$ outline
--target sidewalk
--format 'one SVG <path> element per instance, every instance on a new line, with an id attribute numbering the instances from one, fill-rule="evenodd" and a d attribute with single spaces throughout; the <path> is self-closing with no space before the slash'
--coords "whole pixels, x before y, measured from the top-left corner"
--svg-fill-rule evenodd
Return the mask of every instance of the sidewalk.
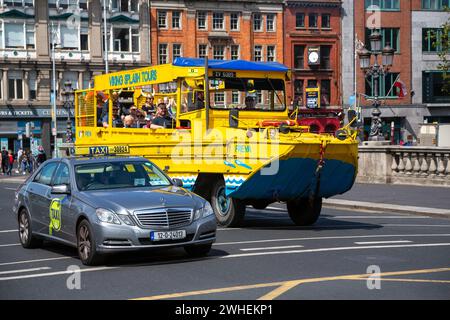
<path id="1" fill-rule="evenodd" d="M 21 183 L 25 181 L 30 175 L 28 174 L 24 175 L 20 173 L 20 174 L 15 172 L 15 168 L 11 176 L 4 174 L 6 175 L 2 175 L 0 171 L 0 183 Z"/>
<path id="2" fill-rule="evenodd" d="M 450 218 L 450 188 L 442 187 L 426 187 L 403 185 L 379 184 L 355 184 L 349 192 L 324 200 L 324 206 L 335 208 L 386 211 L 399 213 L 412 214 L 443 217 Z"/>

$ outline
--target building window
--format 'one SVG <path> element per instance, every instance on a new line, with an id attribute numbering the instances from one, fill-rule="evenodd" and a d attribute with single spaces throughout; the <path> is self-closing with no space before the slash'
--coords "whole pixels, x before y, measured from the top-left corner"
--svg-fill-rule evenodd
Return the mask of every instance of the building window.
<path id="1" fill-rule="evenodd" d="M 82 9 L 87 10 L 87 0 L 48 0 L 48 7 L 58 9 Z M 121 11 L 128 11 L 129 0 L 117 1 L 119 0 L 112 0 L 112 9 L 116 11 L 120 11 L 121 3 L 123 3 L 122 5 L 125 10 Z M 33 0 L 23 0 L 24 4 L 29 7 L 33 6 Z M 8 2 L 21 2 L 21 0 L 9 0 L 3 1 L 6 5 Z M 130 1 L 134 4 L 137 4 L 137 0 Z"/>
<path id="2" fill-rule="evenodd" d="M 322 19 L 321 24 L 322 28 L 326 29 L 330 29 L 331 27 L 331 15 L 329 14 L 322 14 Z"/>
<path id="3" fill-rule="evenodd" d="M 159 58 L 159 64 L 166 64 L 168 61 L 168 45 L 166 44 L 159 44 L 159 48 L 158 52 Z"/>
<path id="4" fill-rule="evenodd" d="M 275 61 L 275 46 L 271 45 L 267 46 L 267 57 L 266 61 L 271 62 Z"/>
<path id="5" fill-rule="evenodd" d="M 444 7 L 450 7 L 450 1 L 448 0 L 422 0 L 422 9 L 427 10 L 433 10 L 440 11 L 444 9 Z"/>
<path id="6" fill-rule="evenodd" d="M 309 27 L 312 28 L 317 28 L 318 26 L 318 14 L 316 13 L 310 13 L 309 16 Z"/>
<path id="7" fill-rule="evenodd" d="M 450 103 L 449 81 L 448 74 L 446 79 L 443 71 L 423 71 L 423 103 Z"/>
<path id="8" fill-rule="evenodd" d="M 400 53 L 400 40 L 399 33 L 400 29 L 398 28 L 383 28 L 378 30 L 382 35 L 382 48 L 383 48 L 388 44 L 394 49 L 396 53 Z M 366 36 L 365 41 L 367 45 L 369 51 L 371 50 L 369 37 L 372 33 L 372 29 L 366 28 Z"/>
<path id="9" fill-rule="evenodd" d="M 304 69 L 305 62 L 304 60 L 305 46 L 303 45 L 294 45 L 294 68 L 297 69 Z"/>
<path id="10" fill-rule="evenodd" d="M 231 45 L 231 60 L 238 60 L 240 55 L 239 49 L 239 45 Z"/>
<path id="11" fill-rule="evenodd" d="M 377 7 L 381 10 L 393 10 L 398 11 L 400 8 L 400 1 L 398 0 L 365 0 L 365 7 L 366 11 L 368 9 L 373 10 L 377 8 Z"/>
<path id="12" fill-rule="evenodd" d="M 179 11 L 173 11 L 172 14 L 172 28 L 175 29 L 181 29 L 181 12 Z"/>
<path id="13" fill-rule="evenodd" d="M 114 28 L 114 26 L 112 30 L 113 38 L 113 52 L 139 52 L 139 29 L 130 27 L 126 28 Z"/>
<path id="14" fill-rule="evenodd" d="M 198 11 L 197 14 L 197 28 L 200 30 L 206 30 L 207 28 L 207 13 L 203 11 Z"/>
<path id="15" fill-rule="evenodd" d="M 222 13 L 213 13 L 213 30 L 223 30 L 224 28 L 224 14 Z"/>
<path id="16" fill-rule="evenodd" d="M 8 74 L 8 98 L 9 100 L 18 99 L 23 99 L 23 79 L 22 81 L 23 76 L 21 71 L 9 71 Z"/>
<path id="17" fill-rule="evenodd" d="M 73 50 L 78 50 L 79 48 L 79 29 L 71 26 L 65 25 L 61 25 L 59 26 L 60 36 L 60 43 L 59 43 L 62 49 Z"/>
<path id="18" fill-rule="evenodd" d="M 268 32 L 272 32 L 275 31 L 275 14 L 267 14 L 266 19 L 266 29 Z"/>
<path id="19" fill-rule="evenodd" d="M 400 73 L 388 73 L 385 75 L 380 77 L 379 80 L 378 96 L 381 98 L 391 98 L 396 97 L 396 90 L 393 89 L 393 85 L 397 78 Z M 365 91 L 366 95 L 370 97 L 375 97 L 375 91 L 374 81 L 373 77 L 369 77 L 366 82 L 366 86 Z"/>
<path id="20" fill-rule="evenodd" d="M 33 71 L 29 71 L 28 76 L 28 80 L 29 96 L 29 100 L 35 100 L 37 96 L 37 86 L 36 75 L 37 75 L 36 71 L 32 70 Z"/>
<path id="21" fill-rule="evenodd" d="M 297 12 L 296 15 L 296 29 L 304 28 L 305 26 L 305 14 L 303 13 Z"/>
<path id="22" fill-rule="evenodd" d="M 13 49 L 20 48 L 35 49 L 35 30 L 34 25 L 30 25 L 22 23 L 0 23 L 0 38 L 3 37 L 3 30 L 4 32 L 4 43 L 1 38 L 0 44 L 5 48 L 9 48 Z"/>
<path id="23" fill-rule="evenodd" d="M 328 106 L 330 105 L 331 95 L 331 84 L 330 80 L 321 80 L 320 93 L 321 97 L 320 98 L 321 102 L 321 106 Z"/>
<path id="24" fill-rule="evenodd" d="M 34 5 L 34 1 L 32 0 L 4 0 L 2 4 L 10 7 L 31 7 Z"/>
<path id="25" fill-rule="evenodd" d="M 422 37 L 423 41 L 422 48 L 423 52 L 441 52 L 442 50 L 442 33 L 443 29 L 422 28 Z"/>
<path id="26" fill-rule="evenodd" d="M 262 61 L 262 47 L 263 46 L 258 45 L 254 46 L 254 61 Z"/>
<path id="27" fill-rule="evenodd" d="M 114 11 L 129 12 L 137 12 L 138 10 L 138 4 L 139 0 L 111 0 L 111 9 L 114 13 Z M 75 0 L 63 0 L 66 1 L 77 1 Z"/>
<path id="28" fill-rule="evenodd" d="M 237 13 L 231 13 L 230 16 L 230 29 L 231 31 L 235 31 L 239 30 L 239 14 Z"/>
<path id="29" fill-rule="evenodd" d="M 331 69 L 331 61 L 330 57 L 331 51 L 331 46 L 330 46 L 325 45 L 320 47 L 321 66 L 322 69 L 327 69 L 327 70 Z"/>
<path id="30" fill-rule="evenodd" d="M 232 91 L 232 104 L 240 104 L 240 95 L 239 91 Z"/>
<path id="31" fill-rule="evenodd" d="M 157 15 L 158 27 L 159 29 L 163 29 L 167 28 L 167 12 L 165 11 L 157 11 Z"/>
<path id="32" fill-rule="evenodd" d="M 88 51 L 89 49 L 89 38 L 88 33 L 89 35 L 89 31 L 88 27 L 81 27 L 80 32 L 80 49 L 83 51 Z"/>
<path id="33" fill-rule="evenodd" d="M 225 50 L 225 46 L 223 45 L 214 45 L 213 48 L 213 59 L 221 60 L 225 60 L 225 56 L 224 52 Z"/>
<path id="34" fill-rule="evenodd" d="M 225 106 L 225 93 L 223 92 L 218 92 L 214 93 L 214 102 L 216 106 L 219 105 L 223 106 L 224 104 Z"/>
<path id="35" fill-rule="evenodd" d="M 172 57 L 174 61 L 174 59 L 182 56 L 182 48 L 181 44 L 173 44 L 173 45 Z"/>
<path id="36" fill-rule="evenodd" d="M 201 58 L 205 58 L 207 55 L 207 45 L 205 44 L 199 44 L 198 49 L 198 57 Z"/>
<path id="37" fill-rule="evenodd" d="M 253 30 L 256 31 L 262 31 L 262 15 L 260 14 L 253 14 Z"/>
<path id="38" fill-rule="evenodd" d="M 303 106 L 303 94 L 304 80 L 300 79 L 296 79 L 295 81 L 294 79 L 294 102 L 293 100 L 294 106 Z"/>

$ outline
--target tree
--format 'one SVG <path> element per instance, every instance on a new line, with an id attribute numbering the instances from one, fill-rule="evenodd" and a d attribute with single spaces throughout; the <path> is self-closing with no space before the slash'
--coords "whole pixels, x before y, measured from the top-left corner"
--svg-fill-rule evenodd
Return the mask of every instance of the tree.
<path id="1" fill-rule="evenodd" d="M 450 93 L 450 73 L 449 75 L 450 67 L 450 62 L 449 58 L 450 52 L 450 38 L 449 40 L 450 32 L 450 8 L 445 6 L 444 9 L 445 12 L 449 13 L 447 21 L 441 26 L 442 30 L 442 34 L 440 38 L 435 43 L 436 46 L 441 48 L 438 54 L 440 61 L 438 68 L 439 70 L 443 71 L 444 86 L 443 87 L 443 93 Z"/>

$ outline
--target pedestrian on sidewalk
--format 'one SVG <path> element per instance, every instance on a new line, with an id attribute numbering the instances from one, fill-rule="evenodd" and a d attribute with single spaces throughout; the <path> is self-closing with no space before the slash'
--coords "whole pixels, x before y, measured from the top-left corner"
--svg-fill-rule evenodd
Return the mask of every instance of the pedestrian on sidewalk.
<path id="1" fill-rule="evenodd" d="M 2 173 L 4 176 L 7 172 L 8 164 L 8 152 L 5 147 L 3 147 L 1 152 L 2 164 Z"/>
<path id="2" fill-rule="evenodd" d="M 38 166 L 39 166 L 47 160 L 47 158 L 44 150 L 42 146 L 39 146 L 38 149 L 37 162 Z"/>
<path id="3" fill-rule="evenodd" d="M 27 172 L 28 166 L 28 158 L 26 153 L 24 151 L 23 153 L 20 162 L 21 171 L 24 176 Z M 18 165 L 19 167 L 19 164 Z"/>
<path id="4" fill-rule="evenodd" d="M 8 160 L 7 158 L 8 164 L 7 175 L 11 176 L 12 175 L 12 171 L 14 163 L 14 157 L 11 150 L 9 150 L 8 155 Z"/>

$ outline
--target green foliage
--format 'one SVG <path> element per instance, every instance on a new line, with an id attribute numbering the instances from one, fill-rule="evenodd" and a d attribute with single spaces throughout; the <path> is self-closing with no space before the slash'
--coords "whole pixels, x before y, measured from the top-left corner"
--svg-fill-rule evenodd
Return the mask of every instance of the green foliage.
<path id="1" fill-rule="evenodd" d="M 444 83 L 443 89 L 442 89 L 444 93 L 450 93 L 450 76 L 449 72 L 450 68 L 450 62 L 449 58 L 450 52 L 450 38 L 449 40 L 450 32 L 450 7 L 444 7 L 444 11 L 448 13 L 448 18 L 446 22 L 441 26 L 442 30 L 442 35 L 440 40 L 436 42 L 436 45 L 442 47 L 438 54 L 440 61 L 438 68 L 439 70 L 443 71 L 443 75 Z"/>

